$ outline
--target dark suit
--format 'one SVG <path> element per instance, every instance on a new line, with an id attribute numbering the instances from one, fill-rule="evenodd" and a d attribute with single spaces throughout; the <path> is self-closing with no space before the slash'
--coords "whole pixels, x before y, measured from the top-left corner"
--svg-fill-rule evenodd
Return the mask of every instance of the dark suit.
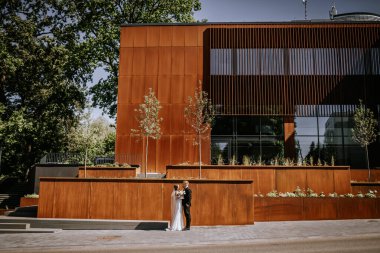
<path id="1" fill-rule="evenodd" d="M 191 219 L 190 209 L 191 205 L 192 196 L 192 192 L 190 188 L 185 188 L 185 193 L 184 198 L 182 201 L 182 203 L 186 220 L 186 229 L 190 229 Z"/>

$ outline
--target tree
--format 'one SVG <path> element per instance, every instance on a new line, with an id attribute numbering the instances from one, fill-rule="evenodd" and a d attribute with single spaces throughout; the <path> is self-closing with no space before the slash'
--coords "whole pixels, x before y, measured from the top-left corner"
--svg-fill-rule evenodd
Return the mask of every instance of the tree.
<path id="1" fill-rule="evenodd" d="M 119 0 L 115 1 L 101 0 L 94 1 L 82 0 L 74 1 L 60 1 L 59 9 L 75 21 L 72 26 L 78 34 L 82 35 L 84 46 L 88 53 L 96 60 L 97 66 L 104 69 L 108 76 L 99 80 L 99 82 L 92 87 L 90 91 L 93 96 L 93 105 L 103 108 L 104 112 L 114 117 L 116 113 L 117 81 L 118 80 L 120 28 L 120 24 L 143 23 L 152 23 L 195 22 L 193 15 L 193 11 L 197 11 L 201 9 L 201 4 L 199 0 Z"/>
<path id="2" fill-rule="evenodd" d="M 131 129 L 132 135 L 141 137 L 141 138 L 146 140 L 145 167 L 145 177 L 147 177 L 148 157 L 148 150 L 149 138 L 156 140 L 161 137 L 161 131 L 160 124 L 163 119 L 159 117 L 159 110 L 162 108 L 152 89 L 150 87 L 148 94 L 144 96 L 144 102 L 139 105 L 138 109 L 135 109 L 135 112 L 137 112 L 138 129 Z"/>
<path id="3" fill-rule="evenodd" d="M 78 123 L 81 112 L 85 107 L 88 90 L 86 86 L 91 80 L 95 68 L 102 68 L 108 73 L 108 77 L 99 81 L 91 90 L 94 105 L 99 105 L 113 117 L 116 110 L 116 103 L 119 48 L 119 25 L 124 23 L 161 22 L 192 22 L 192 12 L 200 8 L 199 0 L 125 0 L 111 1 L 101 0 L 93 1 L 81 0 L 73 1 L 51 0 L 0 0 L 0 105 L 4 108 L 0 115 L 2 123 L 2 133 L 4 137 L 1 141 L 2 149 L 2 171 L 22 176 L 27 172 L 28 168 L 46 153 L 63 151 L 68 143 L 68 134 Z"/>
<path id="4" fill-rule="evenodd" d="M 365 148 L 367 165 L 368 173 L 368 182 L 370 179 L 370 169 L 368 151 L 368 147 L 371 143 L 375 141 L 377 136 L 376 130 L 378 123 L 374 116 L 373 112 L 368 108 L 364 106 L 361 100 L 359 100 L 360 104 L 356 109 L 354 115 L 354 127 L 352 130 L 352 136 L 353 140 L 360 144 L 361 146 Z"/>
<path id="5" fill-rule="evenodd" d="M 70 129 L 78 123 L 78 113 L 83 109 L 86 99 L 85 85 L 91 78 L 93 61 L 91 61 L 83 48 L 80 35 L 72 32 L 71 23 L 68 17 L 64 17 L 55 7 L 56 3 L 62 1 L 50 1 L 37 0 L 33 1 L 19 0 L 0 0 L 0 105 L 3 109 L 0 116 L 3 123 L 1 144 L 3 149 L 2 162 L 3 172 L 24 177 L 31 165 L 32 165 L 47 152 L 59 152 L 67 145 L 67 135 Z"/>
<path id="6" fill-rule="evenodd" d="M 206 133 L 207 131 L 211 130 L 212 124 L 215 117 L 215 111 L 210 99 L 207 98 L 208 95 L 207 92 L 201 90 L 201 86 L 195 90 L 194 97 L 188 97 L 187 105 L 185 108 L 185 115 L 186 121 L 191 127 L 197 136 L 197 140 L 193 144 L 198 145 L 199 161 L 199 178 L 201 178 L 201 145 L 202 135 Z"/>
<path id="7" fill-rule="evenodd" d="M 101 117 L 92 120 L 90 112 L 86 112 L 82 117 L 79 124 L 74 128 L 72 128 L 68 136 L 69 139 L 66 151 L 70 153 L 76 153 L 83 154 L 87 152 L 90 162 L 94 160 L 96 156 L 109 156 L 114 154 L 115 140 L 115 128 L 109 124 L 109 123 L 105 118 Z"/>

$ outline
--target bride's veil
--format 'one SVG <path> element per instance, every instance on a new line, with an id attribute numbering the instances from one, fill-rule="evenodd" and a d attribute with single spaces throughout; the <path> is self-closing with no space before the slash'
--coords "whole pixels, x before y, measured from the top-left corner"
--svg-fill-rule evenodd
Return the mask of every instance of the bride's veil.
<path id="1" fill-rule="evenodd" d="M 176 208 L 175 204 L 176 202 L 175 190 L 174 189 L 171 195 L 171 217 L 173 218 L 175 216 Z"/>

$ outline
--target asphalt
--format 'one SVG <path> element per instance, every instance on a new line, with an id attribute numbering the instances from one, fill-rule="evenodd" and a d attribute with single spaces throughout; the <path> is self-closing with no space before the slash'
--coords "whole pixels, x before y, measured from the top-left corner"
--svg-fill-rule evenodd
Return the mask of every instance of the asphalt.
<path id="1" fill-rule="evenodd" d="M 254 225 L 240 226 L 194 227 L 189 231 L 179 232 L 164 231 L 118 230 L 64 230 L 51 234 L 0 234 L 0 252 L 12 253 L 17 252 L 104 252 L 186 252 L 320 252 L 380 252 L 380 219 L 374 220 L 350 220 L 328 221 L 304 221 L 282 222 L 258 222 Z"/>

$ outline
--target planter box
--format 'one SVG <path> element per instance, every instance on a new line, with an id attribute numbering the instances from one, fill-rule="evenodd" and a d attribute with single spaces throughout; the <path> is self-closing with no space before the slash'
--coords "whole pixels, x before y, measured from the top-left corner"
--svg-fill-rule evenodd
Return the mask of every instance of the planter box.
<path id="1" fill-rule="evenodd" d="M 87 178 L 134 178 L 140 172 L 140 168 L 132 167 L 86 167 L 86 173 L 85 172 L 84 167 L 79 167 L 78 177 L 80 178 L 84 178 L 86 174 Z"/>
<path id="2" fill-rule="evenodd" d="M 20 207 L 30 206 L 37 205 L 38 205 L 39 199 L 40 198 L 29 198 L 21 197 L 20 202 Z"/>
<path id="3" fill-rule="evenodd" d="M 282 198 L 256 197 L 254 203 L 255 221 L 283 221 L 306 220 L 324 220 L 347 219 L 365 219 L 380 218 L 380 198 L 373 199 L 363 198 Z"/>
<path id="4" fill-rule="evenodd" d="M 348 166 L 278 166 L 272 165 L 254 166 L 232 165 L 204 165 L 202 168 L 202 178 L 210 179 L 229 180 L 236 180 L 245 179 L 254 181 L 255 193 L 260 193 L 265 194 L 273 190 L 280 192 L 293 192 L 298 185 L 302 189 L 310 188 L 317 192 L 331 193 L 336 192 L 339 194 L 351 193 L 350 176 L 350 171 Z M 177 165 L 175 166 L 166 166 L 167 178 L 198 178 L 199 174 L 199 167 L 192 165 Z"/>
<path id="5" fill-rule="evenodd" d="M 182 183 L 182 180 L 158 179 L 122 179 L 68 178 L 41 178 L 40 195 L 38 214 L 38 218 L 68 218 L 91 219 L 114 219 L 137 220 L 171 220 L 171 194 L 173 190 L 173 185 Z M 193 225 L 235 225 L 254 224 L 253 184 L 252 180 L 189 180 L 192 191 L 192 203 L 191 212 Z"/>
<path id="6" fill-rule="evenodd" d="M 351 182 L 352 192 L 354 194 L 358 194 L 356 193 L 361 192 L 364 194 L 369 192 L 369 190 L 373 190 L 372 191 L 376 190 L 379 197 L 380 195 L 380 182 Z"/>
<path id="7" fill-rule="evenodd" d="M 255 217 L 255 221 L 280 221 L 299 220 L 303 220 L 303 207 L 302 198 L 255 198 L 254 209 Z"/>

